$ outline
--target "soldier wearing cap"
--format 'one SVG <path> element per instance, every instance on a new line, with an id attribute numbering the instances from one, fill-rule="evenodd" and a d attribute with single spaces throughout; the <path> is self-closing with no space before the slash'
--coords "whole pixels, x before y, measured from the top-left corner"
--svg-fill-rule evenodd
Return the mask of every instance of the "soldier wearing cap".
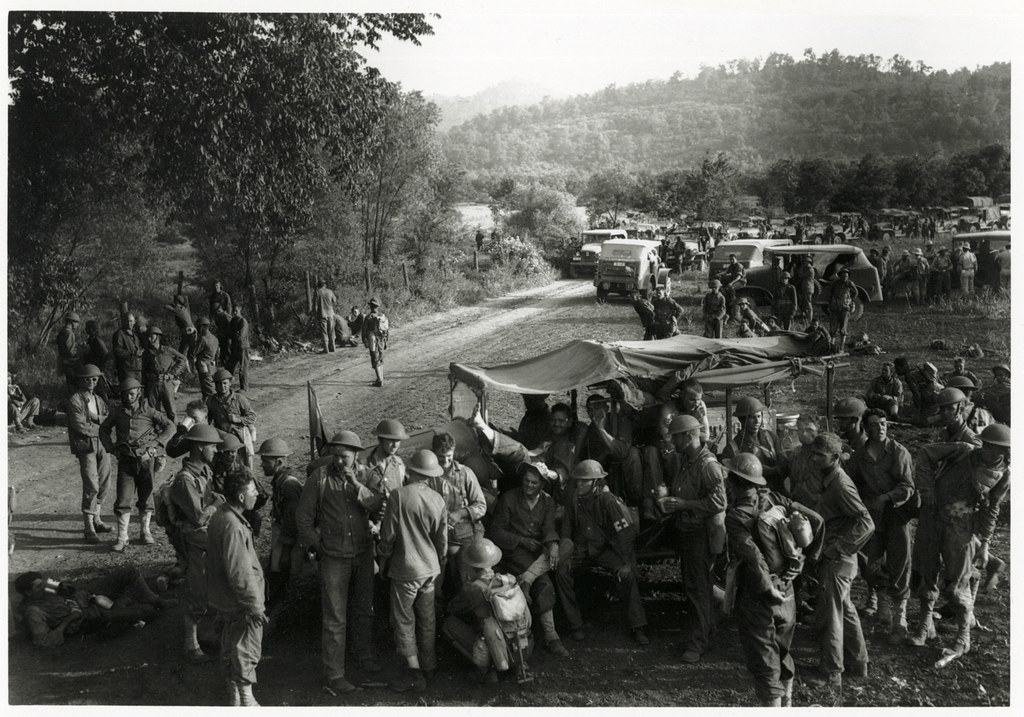
<path id="1" fill-rule="evenodd" d="M 209 309 L 211 315 L 216 315 L 218 307 L 225 312 L 230 312 L 232 308 L 232 301 L 230 295 L 223 288 L 220 280 L 216 279 L 213 283 L 213 288 L 209 296 Z"/>
<path id="2" fill-rule="evenodd" d="M 860 398 L 841 398 L 833 407 L 833 415 L 835 419 L 836 433 L 844 441 L 844 454 L 848 455 L 866 445 L 868 436 L 862 425 L 862 418 L 868 406 Z"/>
<path id="3" fill-rule="evenodd" d="M 368 470 L 357 459 L 363 448 L 358 435 L 351 431 L 340 431 L 325 444 L 331 462 L 314 470 L 305 483 L 294 515 L 300 548 L 319 559 L 322 590 L 322 659 L 326 689 L 335 694 L 351 692 L 356 688 L 346 678 L 346 638 L 349 609 L 351 608 L 353 641 L 360 671 L 366 673 L 379 671 L 372 648 L 374 550 L 369 511 L 376 503 L 376 496 L 368 487 Z"/>
<path id="4" fill-rule="evenodd" d="M 718 279 L 711 279 L 708 283 L 709 290 L 702 300 L 702 316 L 704 324 L 704 336 L 708 338 L 722 338 L 724 321 L 726 314 L 726 300 L 720 291 L 721 283 Z"/>
<path id="5" fill-rule="evenodd" d="M 921 621 L 911 642 L 916 645 L 925 645 L 927 640 L 936 637 L 932 613 L 941 585 L 950 604 L 954 607 L 957 631 L 952 649 L 946 651 L 948 657 L 957 657 L 970 651 L 974 600 L 978 577 L 973 565 L 986 566 L 989 560 L 989 543 L 994 532 L 1001 504 L 1009 491 L 1009 463 L 1011 440 L 1009 427 L 997 423 L 986 427 L 980 435 L 981 446 L 962 443 L 935 443 L 920 447 L 916 467 L 916 477 L 921 496 L 921 506 L 914 552 L 914 564 L 921 577 Z"/>
<path id="6" fill-rule="evenodd" d="M 142 383 L 146 390 L 146 398 L 152 406 L 163 411 L 172 422 L 176 415 L 174 396 L 176 389 L 175 383 L 181 373 L 187 366 L 187 358 L 175 349 L 161 345 L 163 333 L 158 326 L 149 326 L 147 334 L 148 346 L 144 349 L 142 357 Z"/>
<path id="7" fill-rule="evenodd" d="M 857 571 L 857 554 L 867 542 L 874 530 L 874 523 L 853 482 L 840 465 L 842 443 L 839 437 L 831 432 L 816 435 L 811 447 L 812 465 L 821 480 L 822 490 L 816 505 L 807 506 L 820 514 L 824 521 L 824 540 L 818 567 L 819 593 L 817 607 L 817 622 L 820 628 L 821 661 L 815 670 L 802 678 L 810 684 L 841 688 L 844 674 L 849 678 L 864 678 L 867 674 L 869 659 L 858 613 L 851 599 L 850 590 Z"/>
<path id="8" fill-rule="evenodd" d="M 787 271 L 781 271 L 779 282 L 775 289 L 774 306 L 774 314 L 783 330 L 788 331 L 792 329 L 792 323 L 795 316 L 798 303 L 797 289 L 791 282 L 792 275 Z"/>
<path id="9" fill-rule="evenodd" d="M 384 353 L 388 345 L 389 333 L 389 322 L 387 317 L 381 310 L 381 304 L 376 298 L 372 298 L 369 303 L 371 311 L 364 318 L 361 333 L 361 338 L 364 345 L 369 351 L 372 366 L 376 375 L 375 387 L 384 387 Z"/>
<path id="10" fill-rule="evenodd" d="M 66 314 L 64 318 L 64 324 L 58 333 L 56 339 L 56 347 L 58 362 L 58 370 L 65 378 L 69 396 L 77 390 L 77 372 L 81 365 L 80 347 L 75 333 L 81 321 L 80 316 L 73 311 Z"/>
<path id="11" fill-rule="evenodd" d="M 114 510 L 117 521 L 117 539 L 111 549 L 116 552 L 124 551 L 128 543 L 128 532 L 133 499 L 139 511 L 140 523 L 139 543 L 148 545 L 156 543 L 149 528 L 154 509 L 153 494 L 157 458 L 163 456 L 165 444 L 175 432 L 175 425 L 142 398 L 142 386 L 136 379 L 129 377 L 120 383 L 121 402 L 109 414 L 100 427 L 99 438 L 107 452 L 116 455 L 118 464 L 115 506 Z"/>
<path id="12" fill-rule="evenodd" d="M 939 392 L 936 401 L 941 426 L 940 439 L 945 442 L 959 442 L 980 445 L 977 433 L 967 425 L 964 409 L 967 400 L 966 396 L 959 388 L 947 387 Z"/>
<path id="13" fill-rule="evenodd" d="M 678 538 L 676 548 L 679 555 L 683 590 L 692 607 L 690 623 L 684 631 L 682 661 L 696 664 L 709 646 L 709 639 L 714 626 L 712 595 L 711 570 L 715 557 L 724 551 L 724 513 L 727 501 L 724 482 L 725 470 L 701 438 L 701 423 L 690 415 L 682 414 L 672 418 L 669 429 L 678 459 L 669 487 L 669 496 L 659 501 L 662 512 L 675 514 L 674 525 Z"/>
<path id="14" fill-rule="evenodd" d="M 142 376 L 141 349 L 134 329 L 135 325 L 135 315 L 127 312 L 122 314 L 120 328 L 113 334 L 111 344 L 117 378 L 119 382 L 131 377 L 140 381 Z"/>
<path id="15" fill-rule="evenodd" d="M 723 458 L 730 458 L 742 452 L 752 453 L 757 456 L 762 465 L 763 473 L 771 488 L 781 492 L 783 476 L 779 464 L 783 452 L 782 445 L 775 431 L 763 426 L 762 414 L 766 407 L 755 397 L 742 397 L 736 402 L 733 413 L 740 422 L 740 427 L 736 435 L 728 441 L 722 454 Z"/>
<path id="16" fill-rule="evenodd" d="M 888 418 L 894 418 L 898 416 L 903 400 L 903 384 L 895 374 L 894 364 L 890 362 L 883 362 L 880 375 L 873 380 L 864 398 L 867 406 L 884 410 Z"/>
<path id="17" fill-rule="evenodd" d="M 555 589 L 548 571 L 557 571 L 559 563 L 559 542 L 555 522 L 556 504 L 554 498 L 542 489 L 547 473 L 546 466 L 523 461 L 518 470 L 522 485 L 499 495 L 486 536 L 501 548 L 502 556 L 498 566 L 503 571 L 519 576 L 532 601 L 531 609 L 541 626 L 547 651 L 563 657 L 568 654 L 554 626 L 553 610 L 556 599 Z M 546 567 L 541 562 L 539 574 L 529 579 L 532 574 L 531 567 L 541 559 L 547 559 Z"/>
<path id="18" fill-rule="evenodd" d="M 100 513 L 110 480 L 110 457 L 100 438 L 100 427 L 107 418 L 108 410 L 107 403 L 94 392 L 101 375 L 99 369 L 91 364 L 77 368 L 76 377 L 80 388 L 68 398 L 67 409 L 68 432 L 70 451 L 78 458 L 82 483 L 82 509 L 84 520 L 84 540 L 90 543 L 99 543 L 97 533 L 111 532 L 111 527 L 101 522 Z"/>
<path id="19" fill-rule="evenodd" d="M 221 442 L 221 437 L 215 428 L 209 425 L 194 425 L 185 436 L 190 444 L 188 456 L 183 459 L 181 469 L 172 480 L 169 491 L 169 511 L 171 520 L 178 532 L 186 554 L 185 586 L 187 599 L 184 620 L 186 658 L 195 665 L 209 660 L 198 644 L 197 623 L 207 612 L 206 555 L 208 544 L 207 528 L 212 515 L 224 501 L 224 497 L 214 492 L 212 466 L 217 448 Z"/>
<path id="20" fill-rule="evenodd" d="M 367 467 L 368 471 L 367 484 L 376 497 L 370 509 L 375 520 L 379 520 L 389 495 L 394 490 L 404 485 L 406 481 L 406 466 L 397 453 L 402 441 L 408 438 L 403 426 L 397 419 L 385 419 L 378 424 L 375 431 L 377 445 L 367 458 Z"/>
<path id="21" fill-rule="evenodd" d="M 382 571 L 390 581 L 391 620 L 398 654 L 405 659 L 407 668 L 403 675 L 392 681 L 390 687 L 396 691 L 423 691 L 426 687 L 425 677 L 436 669 L 435 637 L 435 587 L 447 550 L 447 512 L 443 498 L 426 484 L 427 479 L 439 477 L 444 472 L 433 452 L 419 449 L 408 461 L 408 484 L 393 490 L 387 502 L 381 527 L 380 553 L 386 563 Z"/>
<path id="22" fill-rule="evenodd" d="M 866 444 L 854 451 L 844 466 L 870 513 L 876 529 L 862 549 L 864 577 L 872 594 L 881 594 L 882 598 L 877 614 L 882 628 L 888 635 L 890 644 L 899 644 L 907 635 L 906 609 L 910 588 L 911 532 L 909 522 L 914 516 L 909 509 L 915 496 L 912 459 L 908 450 L 887 434 L 887 417 L 882 409 L 868 409 L 862 420 L 867 436 Z"/>
<path id="23" fill-rule="evenodd" d="M 234 435 L 241 441 L 245 449 L 244 458 L 246 465 L 252 465 L 254 450 L 251 442 L 257 417 L 249 398 L 231 389 L 232 379 L 231 373 L 224 369 L 217 369 L 214 373 L 213 378 L 215 393 L 207 399 L 209 423 L 218 429 Z"/>
<path id="24" fill-rule="evenodd" d="M 831 284 L 831 294 L 829 306 L 829 314 L 835 350 L 839 352 L 845 351 L 845 344 L 849 329 L 849 323 L 851 315 L 856 308 L 856 304 L 858 297 L 856 285 L 849 278 L 850 274 L 849 269 L 845 266 L 839 269 L 837 277 Z"/>
<path id="25" fill-rule="evenodd" d="M 215 392 L 213 377 L 220 353 L 220 346 L 218 338 L 210 332 L 211 321 L 206 317 L 200 317 L 197 321 L 198 337 L 194 354 L 195 367 L 199 382 L 201 394 L 204 399 L 209 399 Z"/>
<path id="26" fill-rule="evenodd" d="M 994 383 L 979 393 L 974 401 L 977 405 L 987 409 L 997 422 L 1010 425 L 1011 415 L 1011 372 L 1008 364 L 998 364 L 992 368 Z"/>
<path id="27" fill-rule="evenodd" d="M 271 550 L 267 576 L 268 594 L 268 603 L 275 607 L 279 605 L 290 587 L 301 572 L 302 564 L 302 552 L 299 544 L 296 514 L 306 478 L 293 475 L 288 465 L 288 458 L 292 453 L 283 438 L 274 437 L 264 441 L 257 452 L 260 457 L 261 467 L 264 476 L 270 479 L 272 504 L 271 513 Z"/>
<path id="28" fill-rule="evenodd" d="M 930 274 L 930 262 L 924 255 L 923 251 L 919 247 L 914 249 L 913 254 L 913 261 L 916 267 L 916 271 L 917 285 L 916 292 L 919 302 L 923 303 L 928 295 L 928 286 Z"/>
<path id="29" fill-rule="evenodd" d="M 797 290 L 799 310 L 808 322 L 812 321 L 814 316 L 813 299 L 819 290 L 818 285 L 819 274 L 813 263 L 813 254 L 806 254 L 801 262 L 796 264 L 793 268 L 793 281 Z"/>
<path id="30" fill-rule="evenodd" d="M 634 545 L 637 527 L 626 506 L 612 493 L 604 489 L 602 478 L 608 475 L 597 461 L 588 459 L 580 462 L 573 470 L 571 476 L 575 481 L 575 491 L 569 494 L 560 531 L 560 555 L 556 575 L 557 591 L 573 640 L 584 640 L 583 621 L 574 587 L 573 570 L 588 565 L 597 565 L 611 572 L 616 578 L 617 593 L 625 612 L 626 621 L 634 640 L 642 646 L 650 643 L 645 630 L 647 619 L 640 599 Z"/>
<path id="31" fill-rule="evenodd" d="M 767 488 L 758 459 L 750 453 L 741 453 L 727 462 L 729 503 L 725 519 L 725 527 L 732 559 L 738 563 L 734 613 L 748 669 L 753 675 L 756 695 L 763 706 L 791 707 L 795 667 L 790 648 L 796 625 L 796 609 L 793 582 L 803 567 L 803 557 L 779 564 L 770 563 L 759 538 L 757 521 L 760 515 L 780 505 L 789 513 L 798 512 L 807 517 L 814 533 L 821 534 L 822 517 L 809 508 Z M 806 549 L 812 553 L 818 546 L 811 544 Z"/>
<path id="32" fill-rule="evenodd" d="M 960 404 L 965 423 L 972 432 L 979 434 L 987 426 L 995 422 L 995 420 L 989 411 L 975 404 L 972 399 L 975 389 L 975 385 L 970 378 L 963 376 L 955 376 L 948 379 L 947 388 L 958 388 L 964 395 L 964 401 Z"/>

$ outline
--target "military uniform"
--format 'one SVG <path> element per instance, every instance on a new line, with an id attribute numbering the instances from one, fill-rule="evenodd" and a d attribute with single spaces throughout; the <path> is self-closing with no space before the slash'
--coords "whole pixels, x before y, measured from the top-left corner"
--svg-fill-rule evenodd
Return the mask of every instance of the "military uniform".
<path id="1" fill-rule="evenodd" d="M 655 338 L 660 339 L 668 338 L 678 334 L 677 320 L 683 315 L 683 308 L 669 296 L 655 298 L 652 303 L 653 311 L 653 329 Z"/>
<path id="2" fill-rule="evenodd" d="M 817 283 L 818 273 L 813 264 L 802 262 L 792 268 L 793 282 L 797 289 L 799 309 L 809 323 L 814 317 L 813 298 L 818 290 Z"/>
<path id="3" fill-rule="evenodd" d="M 839 277 L 833 281 L 831 287 L 832 291 L 830 303 L 830 309 L 831 329 L 837 349 L 841 352 L 845 350 L 846 338 L 848 334 L 850 317 L 855 308 L 857 293 L 856 285 L 848 278 Z"/>
<path id="4" fill-rule="evenodd" d="M 704 337 L 720 339 L 723 335 L 723 325 L 727 307 L 725 297 L 718 291 L 712 290 L 705 295 L 702 301 L 702 315 L 704 323 Z"/>
<path id="5" fill-rule="evenodd" d="M 179 375 L 187 366 L 187 358 L 172 347 L 162 346 L 156 349 L 150 346 L 145 349 L 142 356 L 142 375 L 147 399 L 152 406 L 163 411 L 171 421 L 175 420 L 176 413 L 174 396 L 175 392 L 175 381 Z"/>
<path id="6" fill-rule="evenodd" d="M 208 417 L 209 424 L 220 430 L 235 435 L 243 443 L 246 463 L 250 462 L 255 452 L 253 446 L 253 433 L 257 416 L 249 399 L 245 396 L 230 389 L 226 395 L 214 394 L 207 399 Z"/>
<path id="7" fill-rule="evenodd" d="M 791 330 L 793 320 L 795 316 L 798 302 L 797 289 L 792 283 L 780 284 L 776 288 L 774 307 L 774 314 L 779 321 L 781 328 L 787 331 Z"/>
<path id="8" fill-rule="evenodd" d="M 784 475 L 780 463 L 783 457 L 783 448 L 780 440 L 775 432 L 765 428 L 760 428 L 752 434 L 741 427 L 734 437 L 727 443 L 722 453 L 722 458 L 733 458 L 740 453 L 750 453 L 757 457 L 761 463 L 763 470 L 763 475 L 769 486 L 774 490 L 781 491 Z"/>
<path id="9" fill-rule="evenodd" d="M 299 540 L 296 513 L 305 483 L 303 478 L 292 475 L 286 465 L 276 472 L 271 480 L 272 498 L 271 517 L 272 523 L 271 546 L 268 581 L 270 590 L 269 598 L 271 602 L 276 602 L 284 591 L 284 586 L 292 584 L 301 572 L 303 561 Z"/>
<path id="10" fill-rule="evenodd" d="M 209 465 L 186 458 L 183 462 L 181 469 L 175 476 L 170 488 L 170 498 L 173 514 L 173 521 L 180 535 L 187 559 L 185 575 L 186 599 L 186 617 L 196 622 L 207 612 L 207 580 L 206 576 L 208 537 L 208 525 L 214 513 L 224 499 L 213 491 L 213 473 Z"/>
<path id="11" fill-rule="evenodd" d="M 248 322 L 243 316 L 232 316 L 230 323 L 231 343 L 225 366 L 231 373 L 237 376 L 240 390 L 245 391 L 248 387 L 247 377 L 249 366 L 250 335 Z"/>
<path id="12" fill-rule="evenodd" d="M 90 392 L 83 390 L 74 393 L 68 401 L 67 413 L 69 445 L 72 453 L 79 460 L 82 483 L 82 494 L 81 509 L 84 514 L 99 519 L 102 506 L 109 485 L 110 471 L 110 457 L 99 437 L 99 431 L 108 414 L 107 405 L 103 399 Z"/>
<path id="13" fill-rule="evenodd" d="M 65 378 L 69 395 L 76 390 L 77 382 L 76 372 L 81 365 L 80 352 L 76 335 L 71 325 L 66 323 L 59 331 L 56 338 L 56 345 L 58 361 L 58 370 Z"/>
<path id="14" fill-rule="evenodd" d="M 219 339 L 208 330 L 204 333 L 198 336 L 194 354 L 195 366 L 203 399 L 207 399 L 215 393 L 215 389 L 212 376 L 217 364 L 220 351 Z"/>
<path id="15" fill-rule="evenodd" d="M 881 375 L 874 379 L 868 391 L 865 395 L 865 402 L 869 408 L 877 408 L 886 411 L 888 417 L 893 417 L 897 415 L 903 401 L 903 384 L 895 374 L 887 378 Z"/>
<path id="16" fill-rule="evenodd" d="M 120 329 L 112 335 L 112 350 L 114 357 L 115 369 L 119 383 L 130 377 L 142 381 L 142 365 L 138 339 L 132 330 Z"/>

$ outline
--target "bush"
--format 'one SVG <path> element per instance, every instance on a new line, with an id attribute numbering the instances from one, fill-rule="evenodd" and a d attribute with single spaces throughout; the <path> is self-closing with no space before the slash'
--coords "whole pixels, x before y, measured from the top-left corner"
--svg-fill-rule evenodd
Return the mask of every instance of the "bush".
<path id="1" fill-rule="evenodd" d="M 513 275 L 524 276 L 535 276 L 550 272 L 550 267 L 544 260 L 534 243 L 512 236 L 510 237 L 502 237 L 490 244 L 487 250 L 495 265 L 509 270 Z"/>

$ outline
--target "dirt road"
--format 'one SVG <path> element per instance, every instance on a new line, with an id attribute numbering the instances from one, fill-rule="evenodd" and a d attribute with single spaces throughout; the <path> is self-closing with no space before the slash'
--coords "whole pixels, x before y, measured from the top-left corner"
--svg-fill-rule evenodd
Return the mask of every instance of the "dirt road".
<path id="1" fill-rule="evenodd" d="M 593 287 L 586 281 L 559 281 L 549 285 L 393 327 L 387 361 L 387 388 L 371 388 L 373 374 L 363 348 L 340 349 L 335 355 L 293 354 L 254 367 L 250 396 L 257 412 L 260 439 L 279 434 L 290 443 L 299 464 L 308 451 L 305 381 L 315 385 L 329 433 L 348 427 L 368 442 L 380 418 L 399 417 L 410 431 L 447 421 L 449 362 L 497 364 L 532 356 L 575 339 L 640 339 L 639 323 L 628 301 L 595 304 Z M 506 680 L 495 690 L 472 685 L 463 659 L 443 650 L 438 674 L 420 705 L 634 705 L 641 706 L 752 705 L 755 701 L 733 627 L 723 621 L 714 651 L 697 666 L 683 666 L 678 659 L 680 596 L 670 579 L 676 567 L 656 567 L 643 593 L 654 644 L 645 650 L 635 650 L 620 626 L 618 604 L 610 597 L 592 612 L 588 641 L 574 646 L 572 660 L 559 660 L 539 651 L 531 660 L 537 679 L 522 687 Z M 15 638 L 10 645 L 10 701 L 15 704 L 145 704 L 216 705 L 222 698 L 217 668 L 185 665 L 180 652 L 180 611 L 175 608 L 145 627 L 120 636 L 75 638 L 62 648 L 46 652 Z M 81 480 L 62 428 L 9 439 L 9 476 L 19 487 L 18 509 L 11 528 L 18 544 L 9 564 L 9 577 L 33 568 L 64 578 L 88 577 L 127 563 L 147 569 L 173 560 L 169 546 L 133 547 L 119 556 L 106 546 L 83 546 L 78 508 Z M 979 637 L 974 652 L 939 676 L 930 670 L 934 650 L 908 652 L 872 638 L 873 679 L 837 695 L 798 688 L 796 704 L 935 705 L 1009 704 L 1008 640 L 999 632 L 1009 624 L 1008 589 L 979 605 L 979 620 L 995 625 L 997 633 Z M 364 689 L 344 699 L 330 698 L 319 689 L 319 625 L 314 593 L 305 615 L 265 640 L 257 695 L 268 705 L 409 704 L 408 699 L 381 689 Z M 523 408 L 518 396 L 491 395 L 491 419 L 500 426 L 516 424 Z M 822 401 L 821 387 L 812 380 L 797 393 L 786 391 L 799 408 Z M 690 310 L 700 301 L 696 282 L 678 282 L 676 299 Z M 882 359 L 871 358 L 851 372 L 851 385 L 863 383 Z M 806 667 L 813 648 L 804 632 L 798 634 L 796 654 Z M 1009 548 L 1002 529 L 994 547 L 1004 558 Z M 199 392 L 186 390 L 178 399 L 179 410 Z M 610 587 L 597 581 L 591 588 L 600 596 Z M 864 327 L 878 342 L 880 328 Z M 878 327 L 885 326 L 891 317 L 879 315 Z"/>

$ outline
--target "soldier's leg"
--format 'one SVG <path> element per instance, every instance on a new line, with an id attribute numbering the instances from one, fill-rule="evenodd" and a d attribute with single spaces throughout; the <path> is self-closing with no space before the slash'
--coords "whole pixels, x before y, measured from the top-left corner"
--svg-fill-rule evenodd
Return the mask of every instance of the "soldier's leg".
<path id="1" fill-rule="evenodd" d="M 249 367 L 249 349 L 243 347 L 238 367 L 238 377 L 240 390 L 245 391 L 248 387 L 248 379 L 247 379 Z"/>
<path id="2" fill-rule="evenodd" d="M 711 574 L 713 559 L 708 542 L 707 534 L 702 525 L 699 529 L 680 534 L 678 546 L 683 591 L 691 605 L 692 611 L 682 641 L 685 651 L 699 656 L 706 651 L 713 626 L 713 604 Z"/>
<path id="3" fill-rule="evenodd" d="M 345 677 L 345 659 L 347 628 L 347 606 L 353 559 L 323 555 L 320 561 L 322 616 L 322 660 L 325 678 L 328 682 Z"/>
<path id="4" fill-rule="evenodd" d="M 819 578 L 821 587 L 816 607 L 818 623 L 821 630 L 820 635 L 821 660 L 820 671 L 828 676 L 843 672 L 845 648 L 844 637 L 845 602 L 849 601 L 849 591 L 855 572 L 856 563 L 854 558 L 827 559 L 823 557 L 819 563 Z"/>
<path id="5" fill-rule="evenodd" d="M 99 505 L 97 499 L 99 488 L 99 479 L 95 452 L 78 455 L 82 485 L 82 494 L 81 507 L 85 522 L 84 537 L 87 542 L 98 542 L 94 526 L 94 521 L 99 515 Z"/>
<path id="6" fill-rule="evenodd" d="M 574 587 L 573 570 L 580 564 L 570 546 L 565 549 L 560 549 L 560 558 L 558 567 L 555 573 L 555 582 L 558 599 L 566 618 L 570 631 L 575 632 L 582 630 L 583 621 Z"/>
<path id="7" fill-rule="evenodd" d="M 780 677 L 780 654 L 772 608 L 758 596 L 752 595 L 740 585 L 736 600 L 735 618 L 747 668 L 754 679 L 755 692 L 761 704 L 769 704 L 777 697 L 781 697 L 783 692 Z"/>
<path id="8" fill-rule="evenodd" d="M 634 563 L 630 567 L 629 575 L 623 579 L 615 578 L 617 594 L 624 607 L 627 627 L 634 629 L 646 626 L 647 618 L 640 598 L 636 564 Z M 611 572 L 615 575 L 617 570 L 623 565 L 622 559 L 609 548 L 594 558 L 594 562 Z"/>
<path id="9" fill-rule="evenodd" d="M 945 517 L 945 528 L 941 548 L 942 557 L 944 565 L 945 592 L 950 604 L 955 608 L 958 631 L 953 650 L 965 654 L 970 648 L 970 629 L 973 618 L 974 595 L 971 582 L 975 574 L 974 561 L 976 543 L 973 534 L 973 512 L 965 506 L 964 510 L 956 514 Z"/>
<path id="10" fill-rule="evenodd" d="M 257 682 L 256 669 L 261 657 L 263 626 L 259 624 L 253 624 L 244 613 L 238 613 L 224 621 L 221 637 L 221 660 L 226 663 L 226 673 L 233 682 L 243 689 L 247 689 L 251 699 L 251 686 Z"/>
<path id="11" fill-rule="evenodd" d="M 434 578 L 428 578 L 420 584 L 413 602 L 413 608 L 415 616 L 415 642 L 420 668 L 428 671 L 436 668 L 436 651 L 435 647 L 436 635 L 435 591 Z"/>
<path id="12" fill-rule="evenodd" d="M 845 591 L 843 597 L 843 642 L 844 666 L 847 671 L 853 670 L 856 675 L 862 670 L 866 670 L 869 659 L 866 645 L 858 613 L 852 601 L 850 590 L 852 586 L 853 576 L 845 586 Z M 856 560 L 853 556 L 846 559 L 855 574 L 856 568 Z"/>
<path id="13" fill-rule="evenodd" d="M 372 550 L 367 550 L 364 554 L 353 558 L 349 594 L 349 611 L 351 615 L 352 635 L 358 658 L 362 661 L 365 671 L 368 661 L 376 658 L 372 636 L 373 618 L 373 590 L 374 564 Z"/>

